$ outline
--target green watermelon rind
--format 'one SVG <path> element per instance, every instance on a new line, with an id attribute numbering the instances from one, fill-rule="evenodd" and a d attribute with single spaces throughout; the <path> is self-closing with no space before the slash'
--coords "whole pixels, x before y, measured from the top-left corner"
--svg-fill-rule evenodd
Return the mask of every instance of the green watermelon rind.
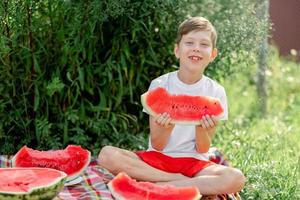
<path id="1" fill-rule="evenodd" d="M 70 181 L 74 180 L 80 176 L 88 166 L 90 164 L 91 160 L 91 153 L 92 152 L 88 151 L 88 156 L 87 161 L 83 167 L 82 166 L 81 170 L 77 171 L 77 172 L 67 176 L 66 182 L 70 182 Z M 11 160 L 12 167 L 21 167 L 16 165 L 16 159 L 20 153 L 20 150 L 24 148 L 29 148 L 26 145 L 24 146 L 15 154 Z M 37 167 L 35 166 L 27 166 L 30 167 Z M 55 169 L 58 170 L 60 169 Z M 30 147 L 29 149 L 31 149 Z M 53 167 L 52 169 L 54 169 Z"/>
<path id="2" fill-rule="evenodd" d="M 156 117 L 158 114 L 153 111 L 150 106 L 148 106 L 146 102 L 146 98 L 148 94 L 148 92 L 147 92 L 141 95 L 141 102 L 143 107 L 147 112 L 150 115 Z M 172 119 L 170 123 L 172 124 L 187 125 L 200 125 L 200 119 L 196 121 L 190 120 L 178 120 Z M 214 119 L 218 120 L 221 119 L 224 113 L 225 112 L 223 112 L 218 115 L 214 116 Z M 219 99 L 211 97 L 209 98 L 214 99 L 220 102 Z"/>
<path id="3" fill-rule="evenodd" d="M 39 187 L 35 187 L 31 188 L 31 190 L 27 192 L 13 192 L 15 193 L 10 192 L 0 191 L 0 199 L 11 200 L 19 200 L 17 199 L 24 200 L 51 200 L 56 196 L 57 196 L 59 192 L 63 189 L 64 185 L 65 182 L 67 178 L 67 174 L 61 171 L 49 168 L 44 168 L 42 169 L 54 170 L 60 173 L 62 177 L 59 177 L 55 180 L 47 185 L 44 185 Z M 19 168 L 4 168 L 6 169 L 10 169 L 14 170 Z M 29 169 L 41 169 L 39 168 L 26 168 Z"/>

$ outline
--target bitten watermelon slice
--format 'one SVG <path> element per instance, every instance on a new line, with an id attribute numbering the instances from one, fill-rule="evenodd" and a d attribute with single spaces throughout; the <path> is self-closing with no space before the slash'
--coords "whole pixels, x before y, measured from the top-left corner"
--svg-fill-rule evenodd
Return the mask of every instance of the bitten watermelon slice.
<path id="1" fill-rule="evenodd" d="M 51 168 L 59 170 L 65 172 L 68 176 L 67 181 L 73 180 L 79 176 L 86 168 L 89 165 L 91 157 L 91 153 L 87 150 L 75 145 L 68 145 L 66 149 L 62 150 L 58 150 L 40 151 L 29 148 L 26 146 L 22 147 L 12 159 L 12 165 L 15 167 L 40 167 Z"/>
<path id="2" fill-rule="evenodd" d="M 0 168 L 0 199 L 7 200 L 21 199 L 24 200 L 32 200 L 53 199 L 59 192 L 63 188 L 67 175 L 63 172 L 54 169 L 44 168 Z"/>
<path id="3" fill-rule="evenodd" d="M 195 125 L 200 124 L 201 118 L 205 115 L 213 115 L 217 118 L 221 117 L 224 111 L 219 100 L 215 98 L 207 96 L 200 96 L 178 95 L 172 95 L 167 92 L 165 88 L 159 87 L 149 91 L 141 95 L 141 100 L 142 104 L 145 109 L 150 115 L 155 116 L 162 113 L 168 113 L 172 119 L 170 123 L 177 124 Z"/>
<path id="4" fill-rule="evenodd" d="M 200 199 L 201 195 L 196 187 L 182 187 L 166 186 L 168 185 L 163 186 L 157 185 L 153 183 L 147 182 L 138 182 L 135 180 L 130 178 L 129 176 L 122 172 L 120 173 L 112 180 L 108 183 L 108 187 L 115 198 L 119 200 L 196 200 Z"/>

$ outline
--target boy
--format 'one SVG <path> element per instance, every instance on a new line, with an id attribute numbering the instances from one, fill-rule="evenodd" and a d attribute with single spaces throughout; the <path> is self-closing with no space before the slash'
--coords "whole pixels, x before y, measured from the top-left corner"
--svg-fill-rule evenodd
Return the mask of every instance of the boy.
<path id="1" fill-rule="evenodd" d="M 100 164 L 114 174 L 124 171 L 130 176 L 138 180 L 145 181 L 157 182 L 157 184 L 169 184 L 177 186 L 197 186 L 201 194 L 206 195 L 210 195 L 232 193 L 240 191 L 243 187 L 246 179 L 240 170 L 234 168 L 218 165 L 208 161 L 207 152 L 211 144 L 211 140 L 215 132 L 218 121 L 214 116 L 204 116 L 200 121 L 200 125 L 194 126 L 186 126 L 170 124 L 171 120 L 168 113 L 162 113 L 155 117 L 149 116 L 150 129 L 149 150 L 140 152 L 132 152 L 111 146 L 107 146 L 102 149 L 99 155 L 99 160 Z M 204 95 L 219 98 L 224 110 L 224 114 L 221 120 L 226 120 L 228 116 L 226 94 L 223 87 L 211 79 L 203 75 L 204 71 L 208 64 L 214 60 L 217 55 L 216 43 L 217 35 L 214 27 L 208 20 L 202 17 L 193 17 L 186 20 L 179 26 L 176 44 L 174 50 L 175 55 L 179 60 L 179 70 L 160 76 L 152 81 L 149 90 L 159 87 L 163 87 L 173 94 Z"/>

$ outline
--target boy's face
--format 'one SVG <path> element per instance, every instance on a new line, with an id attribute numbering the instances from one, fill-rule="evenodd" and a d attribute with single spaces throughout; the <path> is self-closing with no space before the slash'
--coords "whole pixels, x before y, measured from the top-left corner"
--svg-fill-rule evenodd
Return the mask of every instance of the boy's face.
<path id="1" fill-rule="evenodd" d="M 211 31 L 202 31 L 196 30 L 188 33 L 182 36 L 180 43 L 175 45 L 174 51 L 175 55 L 179 60 L 181 69 L 187 70 L 193 73 L 200 73 L 202 74 L 209 63 L 214 60 L 217 55 L 217 49 L 213 48 L 211 37 Z"/>

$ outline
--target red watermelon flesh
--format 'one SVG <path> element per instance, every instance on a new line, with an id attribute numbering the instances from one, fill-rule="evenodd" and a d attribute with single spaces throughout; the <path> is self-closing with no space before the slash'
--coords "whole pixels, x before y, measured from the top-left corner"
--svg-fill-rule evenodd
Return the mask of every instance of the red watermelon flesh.
<path id="1" fill-rule="evenodd" d="M 67 176 L 65 173 L 57 170 L 46 168 L 0 168 L 0 191 L 3 192 L 12 192 L 23 193 L 30 192 L 31 189 L 35 187 L 48 186 L 59 181 Z"/>
<path id="2" fill-rule="evenodd" d="M 59 170 L 65 172 L 68 176 L 67 180 L 69 181 L 74 179 L 78 177 L 88 165 L 90 163 L 91 155 L 89 151 L 79 146 L 73 145 L 69 145 L 66 149 L 62 150 L 58 150 L 40 151 L 29 148 L 26 146 L 22 147 L 12 159 L 12 165 L 16 167 L 38 167 L 51 168 Z"/>
<path id="3" fill-rule="evenodd" d="M 124 173 L 119 173 L 113 180 L 109 182 L 108 186 L 113 195 L 116 199 L 129 200 L 195 200 L 200 199 L 201 195 L 196 187 L 177 187 L 165 185 L 163 186 L 159 185 L 149 182 L 138 182 L 130 177 Z"/>
<path id="4" fill-rule="evenodd" d="M 165 88 L 159 87 L 145 93 L 141 96 L 142 106 L 147 110 L 149 114 L 155 116 L 162 113 L 169 113 L 172 120 L 171 123 L 178 124 L 196 125 L 200 123 L 201 118 L 205 115 L 215 116 L 216 118 L 221 117 L 224 111 L 219 100 L 215 98 L 207 96 L 200 96 L 178 95 L 172 95 L 167 92 Z"/>
<path id="5" fill-rule="evenodd" d="M 0 168 L 0 199 L 10 200 L 13 199 L 22 199 L 26 200 L 39 199 L 53 199 L 57 194 L 63 187 L 67 176 L 64 172 L 53 169 L 45 168 Z"/>

